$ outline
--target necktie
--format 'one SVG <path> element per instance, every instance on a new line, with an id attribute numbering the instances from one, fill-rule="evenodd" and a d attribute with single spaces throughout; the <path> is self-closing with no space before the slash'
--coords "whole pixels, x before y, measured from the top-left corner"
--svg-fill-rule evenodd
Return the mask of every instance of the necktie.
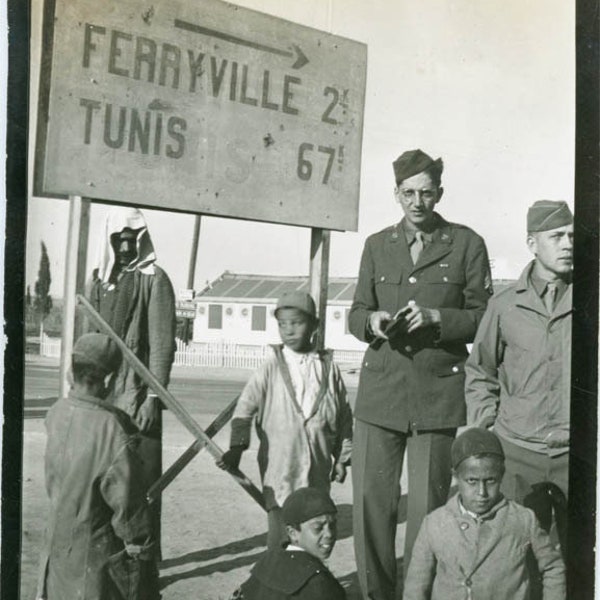
<path id="1" fill-rule="evenodd" d="M 413 264 L 416 264 L 419 256 L 424 247 L 424 243 L 423 234 L 421 231 L 417 231 L 414 238 L 413 242 L 410 247 L 410 252 Z"/>
<path id="2" fill-rule="evenodd" d="M 557 284 L 553 282 L 547 283 L 546 291 L 544 297 L 544 303 L 548 313 L 552 313 L 554 306 L 556 296 L 557 292 Z"/>

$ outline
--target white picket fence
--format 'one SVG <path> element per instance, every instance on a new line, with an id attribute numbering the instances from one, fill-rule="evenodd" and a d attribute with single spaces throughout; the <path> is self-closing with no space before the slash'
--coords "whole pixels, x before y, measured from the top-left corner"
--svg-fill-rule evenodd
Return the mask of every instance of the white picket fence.
<path id="1" fill-rule="evenodd" d="M 188 366 L 246 368 L 255 370 L 265 359 L 269 353 L 269 346 L 245 345 L 227 341 L 223 341 L 208 343 L 198 343 L 187 346 L 177 339 L 177 351 L 175 355 L 175 365 Z M 334 360 L 339 364 L 356 367 L 360 366 L 364 352 L 348 350 L 334 350 Z"/>
<path id="2" fill-rule="evenodd" d="M 181 340 L 177 340 L 177 349 L 175 355 L 174 365 L 188 367 L 221 367 L 255 369 L 265 360 L 269 351 L 268 346 L 259 346 L 238 344 L 227 341 L 223 341 L 207 343 L 197 343 L 186 346 Z M 334 359 L 338 364 L 359 367 L 363 356 L 363 351 L 341 350 L 334 350 Z M 40 355 L 47 357 L 60 357 L 61 340 L 43 335 L 40 344 Z"/>
<path id="3" fill-rule="evenodd" d="M 46 357 L 50 357 L 59 358 L 61 350 L 61 338 L 52 338 L 46 335 L 47 334 L 42 334 L 40 341 L 40 355 Z"/>
<path id="4" fill-rule="evenodd" d="M 226 367 L 255 369 L 263 362 L 267 355 L 268 346 L 261 346 L 243 345 L 225 341 L 206 343 L 198 343 L 186 346 L 181 340 L 177 340 L 177 349 L 174 364 L 179 366 L 200 367 Z"/>

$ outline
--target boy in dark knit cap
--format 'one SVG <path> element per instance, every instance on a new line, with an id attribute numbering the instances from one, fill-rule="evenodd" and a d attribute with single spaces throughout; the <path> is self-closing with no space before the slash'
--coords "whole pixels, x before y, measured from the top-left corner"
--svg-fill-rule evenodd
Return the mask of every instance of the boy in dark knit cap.
<path id="1" fill-rule="evenodd" d="M 232 600 L 344 600 L 346 596 L 343 588 L 323 563 L 330 556 L 336 541 L 336 507 L 327 493 L 320 489 L 305 487 L 297 490 L 290 495 L 283 504 L 282 513 L 290 543 L 275 550 L 270 550 L 256 564 L 249 579 L 235 592 Z"/>
<path id="2" fill-rule="evenodd" d="M 544 600 L 562 600 L 566 598 L 564 565 L 559 551 L 552 545 L 548 536 L 539 525 L 533 511 L 503 497 L 500 487 L 504 471 L 504 453 L 497 435 L 485 429 L 471 428 L 457 437 L 451 448 L 452 470 L 458 484 L 458 492 L 448 502 L 425 517 L 415 543 L 404 591 L 404 600 L 523 600 L 530 598 L 530 574 L 527 562 L 533 554 L 542 577 Z"/>

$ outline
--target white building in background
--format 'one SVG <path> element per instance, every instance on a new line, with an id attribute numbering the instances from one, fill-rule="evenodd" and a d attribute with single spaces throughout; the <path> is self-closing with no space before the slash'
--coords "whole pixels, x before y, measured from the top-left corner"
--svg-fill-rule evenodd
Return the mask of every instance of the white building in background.
<path id="1" fill-rule="evenodd" d="M 192 343 L 196 346 L 218 342 L 232 343 L 245 346 L 261 346 L 280 342 L 274 311 L 278 298 L 285 293 L 296 290 L 309 291 L 309 278 L 302 276 L 277 276 L 231 273 L 227 271 L 194 296 L 195 312 Z M 358 279 L 333 277 L 329 279 L 326 318 L 326 347 L 339 351 L 364 351 L 367 345 L 354 337 L 348 330 L 348 316 Z M 514 280 L 503 279 L 492 282 L 496 293 Z"/>
<path id="2" fill-rule="evenodd" d="M 309 278 L 301 276 L 276 276 L 228 273 L 227 271 L 201 291 L 196 292 L 194 300 L 196 307 L 192 340 L 194 344 L 225 341 L 239 344 L 257 346 L 280 342 L 274 311 L 277 300 L 284 293 L 296 290 L 309 291 Z M 356 286 L 356 278 L 330 278 L 328 288 L 328 301 L 326 315 L 326 347 L 338 350 L 350 350 L 363 351 L 367 346 L 355 338 L 348 330 L 347 319 Z"/>

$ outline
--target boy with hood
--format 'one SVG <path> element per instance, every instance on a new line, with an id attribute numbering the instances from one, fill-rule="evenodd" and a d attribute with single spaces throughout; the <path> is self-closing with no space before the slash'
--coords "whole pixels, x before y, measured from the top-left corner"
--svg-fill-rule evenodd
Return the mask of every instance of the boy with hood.
<path id="1" fill-rule="evenodd" d="M 168 386 L 175 350 L 175 298 L 172 285 L 166 273 L 156 263 L 156 256 L 144 217 L 138 208 L 116 207 L 107 216 L 97 262 L 102 288 L 99 300 L 100 314 L 148 369 L 152 372 L 163 386 Z M 109 384 L 110 400 L 129 415 L 137 424 L 142 434 L 139 448 L 148 487 L 162 474 L 162 418 L 159 399 L 147 390 L 146 386 L 125 359 Z M 153 515 L 157 548 L 160 556 L 160 500 L 154 504 Z"/>
<path id="2" fill-rule="evenodd" d="M 139 458 L 135 450 L 137 431 L 126 414 L 106 401 L 105 380 L 118 369 L 121 362 L 121 353 L 114 343 L 104 334 L 92 333 L 81 336 L 74 345 L 72 357 L 72 386 L 67 397 L 59 399 L 49 411 L 46 419 L 47 443 L 45 458 L 46 487 L 51 505 L 41 562 L 38 598 L 46 600 L 153 600 L 159 596 L 156 580 L 151 577 L 154 568 L 151 538 L 151 524 L 146 502 Z"/>

